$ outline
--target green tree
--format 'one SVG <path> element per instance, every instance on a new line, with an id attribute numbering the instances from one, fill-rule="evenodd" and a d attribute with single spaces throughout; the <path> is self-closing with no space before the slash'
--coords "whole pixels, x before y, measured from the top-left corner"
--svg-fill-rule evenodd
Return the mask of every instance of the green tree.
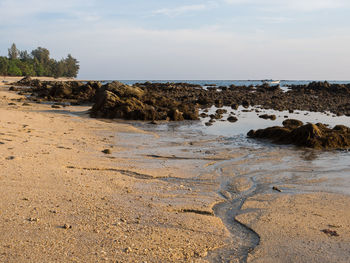
<path id="1" fill-rule="evenodd" d="M 62 60 L 58 62 L 56 60 L 53 72 L 53 76 L 56 78 L 58 78 L 62 76 L 64 76 L 65 72 L 66 69 L 65 64 L 63 60 Z"/>
<path id="2" fill-rule="evenodd" d="M 67 58 L 65 60 L 64 58 L 65 70 L 64 76 L 69 77 L 77 77 L 77 75 L 79 71 L 80 67 L 79 65 L 79 61 L 71 56 L 71 54 L 68 54 Z"/>
<path id="3" fill-rule="evenodd" d="M 2 75 L 6 76 L 8 73 L 8 65 L 9 63 L 7 58 L 5 57 L 0 57 L 0 75 Z"/>
<path id="4" fill-rule="evenodd" d="M 36 74 L 34 70 L 34 68 L 32 64 L 30 63 L 24 62 L 20 60 L 18 60 L 16 61 L 16 65 L 21 71 L 23 76 L 35 76 Z"/>
<path id="5" fill-rule="evenodd" d="M 31 53 L 34 59 L 37 59 L 39 63 L 45 66 L 46 65 L 47 65 L 50 59 L 50 53 L 48 49 L 40 47 L 38 47 L 38 48 L 32 51 Z"/>
<path id="6" fill-rule="evenodd" d="M 14 42 L 11 47 L 11 48 L 8 49 L 8 56 L 10 60 L 18 59 L 19 55 L 19 51 L 16 46 Z"/>
<path id="7" fill-rule="evenodd" d="M 43 65 L 35 58 L 34 60 L 33 67 L 34 65 L 34 69 L 36 76 L 45 76 L 45 70 Z"/>
<path id="8" fill-rule="evenodd" d="M 50 53 L 48 49 L 41 47 L 36 48 L 30 54 L 26 51 L 19 51 L 14 43 L 8 50 L 8 57 L 0 57 L 0 74 L 4 75 L 19 76 L 44 76 L 63 77 L 61 76 L 70 77 L 76 77 L 79 71 L 80 66 L 78 60 L 73 57 L 69 54 L 67 58 L 57 61 L 50 57 Z"/>
<path id="9" fill-rule="evenodd" d="M 25 50 L 24 51 L 20 51 L 19 54 L 19 59 L 24 62 L 31 62 L 32 60 L 32 58 L 30 54 Z"/>
<path id="10" fill-rule="evenodd" d="M 22 76 L 22 72 L 18 66 L 16 65 L 15 60 L 10 60 L 8 68 L 8 75 L 11 76 Z"/>

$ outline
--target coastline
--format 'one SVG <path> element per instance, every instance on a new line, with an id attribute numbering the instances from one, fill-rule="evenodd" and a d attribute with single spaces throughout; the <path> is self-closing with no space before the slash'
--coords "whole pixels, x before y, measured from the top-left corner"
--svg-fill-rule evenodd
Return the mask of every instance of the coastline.
<path id="1" fill-rule="evenodd" d="M 25 77 L 22 76 L 17 76 L 19 77 L 13 76 L 0 76 L 0 85 L 6 85 L 18 82 L 19 81 Z M 30 77 L 33 79 L 37 79 L 41 81 L 64 81 L 85 81 L 73 78 L 67 78 L 59 77 L 61 78 L 45 77 Z"/>
<path id="2" fill-rule="evenodd" d="M 208 262 L 207 254 L 226 245 L 230 234 L 220 218 L 210 215 L 213 205 L 226 200 L 217 193 L 218 187 L 215 183 L 189 187 L 181 183 L 174 183 L 170 180 L 190 178 L 204 167 L 215 167 L 205 175 L 201 174 L 201 178 L 212 182 L 218 155 L 221 159 L 240 157 L 240 153 L 219 153 L 215 158 L 197 159 L 195 167 L 192 159 L 182 169 L 176 169 L 176 160 L 163 159 L 174 165 L 167 168 L 161 167 L 158 157 L 132 154 L 122 157 L 131 145 L 139 152 L 149 146 L 141 144 L 145 133 L 153 143 L 166 144 L 156 133 L 147 132 L 126 124 L 114 122 L 103 122 L 96 119 L 76 117 L 77 113 L 83 114 L 89 108 L 73 106 L 56 110 L 47 105 L 30 103 L 30 106 L 23 106 L 24 97 L 8 92 L 6 88 L 0 88 L 1 142 L 1 159 L 2 171 L 0 191 L 2 196 L 0 205 L 4 220 L 0 230 L 3 234 L 0 240 L 0 259 L 9 262 L 27 261 L 31 262 L 54 260 L 58 261 L 115 262 Z M 260 244 L 248 257 L 248 262 L 292 262 L 296 255 L 303 255 L 299 262 L 326 262 L 330 259 L 339 262 L 348 262 L 344 253 L 350 250 L 349 241 L 350 234 L 349 212 L 344 208 L 349 207 L 350 201 L 347 196 L 326 193 L 294 194 L 269 193 L 265 194 L 255 194 L 245 201 L 242 208 L 246 213 L 237 216 L 238 220 L 254 230 L 260 237 Z M 225 180 L 229 177 L 238 194 L 249 190 L 250 183 L 236 177 L 235 165 L 229 169 L 219 167 L 224 173 Z M 331 237 L 320 231 L 326 228 L 333 228 L 328 225 L 334 226 L 340 237 Z M 108 147 L 117 154 L 107 155 L 100 152 Z M 327 254 L 331 251 L 331 257 L 320 257 Z M 7 105 L 12 102 L 18 105 Z M 20 102 L 14 101 L 23 98 Z"/>

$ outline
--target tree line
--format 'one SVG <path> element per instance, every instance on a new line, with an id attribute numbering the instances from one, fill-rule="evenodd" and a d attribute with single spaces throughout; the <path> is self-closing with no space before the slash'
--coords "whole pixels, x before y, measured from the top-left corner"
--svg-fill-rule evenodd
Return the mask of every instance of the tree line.
<path id="1" fill-rule="evenodd" d="M 80 68 L 79 61 L 70 55 L 58 61 L 50 57 L 50 53 L 48 49 L 40 47 L 36 48 L 31 52 L 29 54 L 27 50 L 22 51 L 18 50 L 15 44 L 11 44 L 13 45 L 8 49 L 8 57 L 0 56 L 0 75 L 11 76 L 35 76 L 56 77 L 54 78 L 63 77 L 77 77 Z"/>

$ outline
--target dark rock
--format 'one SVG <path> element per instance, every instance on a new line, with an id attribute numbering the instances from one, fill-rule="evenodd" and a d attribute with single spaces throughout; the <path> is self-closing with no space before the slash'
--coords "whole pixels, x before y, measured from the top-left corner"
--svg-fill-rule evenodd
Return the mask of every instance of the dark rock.
<path id="1" fill-rule="evenodd" d="M 55 105 L 55 104 L 50 107 L 53 108 L 58 109 L 62 107 L 59 105 Z"/>
<path id="2" fill-rule="evenodd" d="M 246 100 L 244 100 L 243 102 L 242 100 L 242 105 L 244 108 L 248 108 L 250 106 L 250 102 Z"/>
<path id="3" fill-rule="evenodd" d="M 275 186 L 272 187 L 273 190 L 278 192 L 282 192 L 282 190 Z"/>
<path id="4" fill-rule="evenodd" d="M 235 103 L 233 103 L 232 105 L 231 103 L 231 108 L 235 110 L 237 110 L 239 107 L 239 105 Z"/>
<path id="5" fill-rule="evenodd" d="M 227 110 L 225 109 L 218 109 L 217 108 L 216 113 L 220 115 L 227 113 Z"/>
<path id="6" fill-rule="evenodd" d="M 303 122 L 298 120 L 292 119 L 286 119 L 288 120 L 284 120 L 282 124 L 283 124 L 284 127 L 289 128 L 297 128 L 303 125 Z"/>
<path id="7" fill-rule="evenodd" d="M 332 129 L 323 124 L 308 124 L 297 127 L 298 126 L 278 127 L 277 126 L 255 131 L 249 131 L 248 136 L 252 138 L 256 138 L 269 139 L 276 143 L 290 144 L 317 149 L 350 149 L 350 128 L 342 125 L 338 125 Z"/>
<path id="8" fill-rule="evenodd" d="M 259 118 L 265 119 L 276 120 L 276 115 L 272 115 L 264 114 L 265 115 L 260 115 Z"/>
<path id="9" fill-rule="evenodd" d="M 102 153 L 107 154 L 112 154 L 112 151 L 110 149 L 106 149 L 102 151 Z"/>
<path id="10" fill-rule="evenodd" d="M 233 116 L 230 116 L 227 118 L 227 122 L 228 121 L 233 123 L 238 121 L 237 117 Z"/>
<path id="11" fill-rule="evenodd" d="M 320 231 L 322 232 L 329 236 L 333 237 L 337 237 L 340 235 L 336 232 L 338 231 L 328 229 L 324 229 Z"/>
<path id="12" fill-rule="evenodd" d="M 68 224 L 65 224 L 61 227 L 64 229 L 71 229 L 72 227 L 72 226 Z"/>

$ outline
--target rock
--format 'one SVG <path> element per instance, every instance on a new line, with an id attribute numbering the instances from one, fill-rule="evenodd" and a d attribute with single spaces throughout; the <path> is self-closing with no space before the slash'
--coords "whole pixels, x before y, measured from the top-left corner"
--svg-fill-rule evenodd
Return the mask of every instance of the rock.
<path id="1" fill-rule="evenodd" d="M 290 125 L 287 127 L 279 127 L 277 126 L 255 131 L 251 130 L 248 134 L 248 137 L 255 138 L 269 139 L 276 143 L 289 144 L 293 144 L 299 146 L 317 149 L 350 149 L 350 128 L 342 125 L 335 126 L 332 130 L 325 125 L 320 123 L 316 124 L 310 124 L 310 123 L 298 127 L 296 126 Z M 290 123 L 299 125 L 301 122 L 288 122 Z"/>
<path id="2" fill-rule="evenodd" d="M 272 115 L 264 114 L 265 115 L 260 115 L 259 118 L 265 119 L 276 120 L 276 115 Z"/>
<path id="3" fill-rule="evenodd" d="M 211 122 L 206 122 L 205 125 L 208 126 L 212 126 L 214 124 Z"/>
<path id="4" fill-rule="evenodd" d="M 67 229 L 71 229 L 72 227 L 72 226 L 66 223 L 65 223 L 62 228 Z"/>
<path id="5" fill-rule="evenodd" d="M 227 110 L 225 109 L 217 109 L 216 112 L 216 114 L 221 115 L 227 113 Z"/>
<path id="6" fill-rule="evenodd" d="M 184 120 L 184 118 L 182 112 L 181 112 L 177 109 L 171 109 L 169 113 L 168 114 L 168 118 L 169 116 L 171 120 L 176 121 L 180 121 Z"/>
<path id="7" fill-rule="evenodd" d="M 275 186 L 272 187 L 273 190 L 278 192 L 282 192 L 282 190 Z"/>
<path id="8" fill-rule="evenodd" d="M 112 151 L 110 149 L 106 149 L 102 151 L 102 153 L 107 154 L 112 154 Z"/>
<path id="9" fill-rule="evenodd" d="M 22 106 L 32 106 L 28 103 L 23 103 Z"/>
<path id="10" fill-rule="evenodd" d="M 52 105 L 51 108 L 53 108 L 58 109 L 62 107 L 59 105 Z"/>
<path id="11" fill-rule="evenodd" d="M 90 113 L 92 117 L 107 118 L 119 118 L 131 120 L 145 120 L 149 121 L 156 120 L 182 120 L 181 113 L 184 120 L 198 120 L 198 108 L 205 109 L 215 105 L 219 108 L 226 106 L 236 110 L 241 103 L 245 107 L 260 105 L 265 109 L 273 109 L 281 111 L 295 110 L 314 111 L 322 112 L 326 111 L 338 115 L 350 115 L 350 84 L 331 84 L 327 82 L 315 82 L 305 85 L 297 85 L 291 86 L 289 92 L 283 92 L 278 86 L 274 87 L 263 85 L 255 87 L 251 86 L 235 86 L 204 89 L 199 85 L 184 83 L 137 83 L 132 86 L 117 82 L 108 83 L 104 85 L 98 82 L 83 83 L 76 81 L 71 81 L 63 83 L 58 81 L 39 81 L 28 78 L 24 78 L 15 85 L 26 87 L 18 90 L 24 94 L 31 93 L 33 98 L 49 101 L 67 101 L 75 105 L 86 103 L 94 103 Z M 110 101 L 110 94 L 114 95 L 115 101 Z M 219 112 L 218 117 L 225 113 Z"/>
<path id="12" fill-rule="evenodd" d="M 124 249 L 124 252 L 127 253 L 131 253 L 132 251 L 133 250 L 129 247 L 128 247 Z"/>
<path id="13" fill-rule="evenodd" d="M 284 127 L 289 128 L 297 128 L 303 125 L 303 122 L 298 120 L 292 119 L 286 119 L 288 120 L 284 120 L 282 124 L 283 124 Z"/>
<path id="14" fill-rule="evenodd" d="M 243 102 L 242 100 L 242 105 L 244 108 L 248 108 L 250 106 L 250 102 L 246 100 L 244 100 Z"/>
<path id="15" fill-rule="evenodd" d="M 338 231 L 328 229 L 324 229 L 320 231 L 322 232 L 329 236 L 333 237 L 337 237 L 340 235 L 336 232 Z"/>
<path id="16" fill-rule="evenodd" d="M 235 103 L 233 103 L 232 105 L 231 103 L 231 107 L 233 110 L 237 110 L 239 107 L 239 105 Z"/>
<path id="17" fill-rule="evenodd" d="M 228 121 L 232 123 L 239 121 L 238 120 L 238 118 L 234 116 L 230 116 L 227 118 L 227 122 Z"/>

